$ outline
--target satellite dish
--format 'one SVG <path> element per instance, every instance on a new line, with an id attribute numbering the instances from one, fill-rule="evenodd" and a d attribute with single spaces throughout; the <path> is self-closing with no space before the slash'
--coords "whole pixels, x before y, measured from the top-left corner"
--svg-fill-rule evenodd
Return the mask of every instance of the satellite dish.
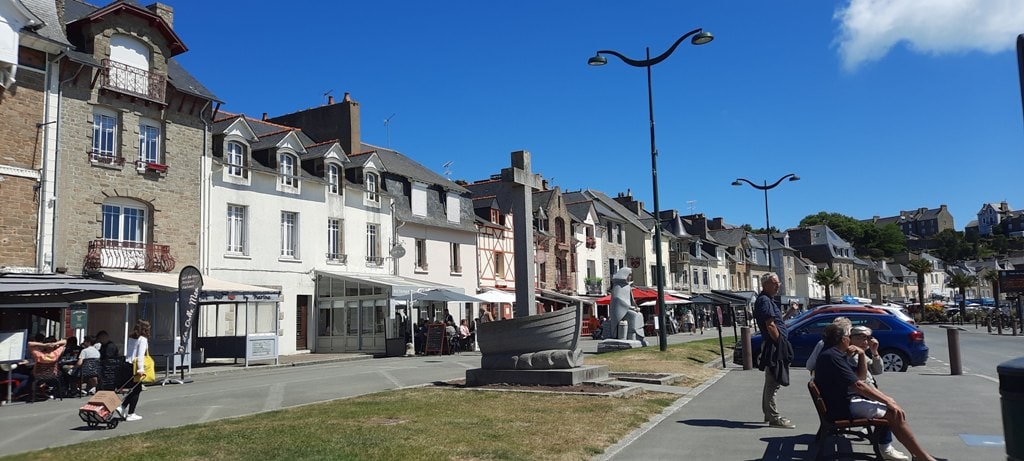
<path id="1" fill-rule="evenodd" d="M 399 243 L 394 245 L 389 252 L 390 256 L 396 259 L 399 259 L 405 256 L 406 252 L 403 246 Z"/>

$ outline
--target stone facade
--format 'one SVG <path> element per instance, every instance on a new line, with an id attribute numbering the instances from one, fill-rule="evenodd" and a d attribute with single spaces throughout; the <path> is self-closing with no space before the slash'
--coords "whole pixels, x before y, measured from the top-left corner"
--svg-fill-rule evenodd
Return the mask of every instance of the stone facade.
<path id="1" fill-rule="evenodd" d="M 164 104 L 101 87 L 101 68 L 83 67 L 79 76 L 64 86 L 59 145 L 61 158 L 57 173 L 56 233 L 60 236 L 55 250 L 54 265 L 75 273 L 83 266 L 90 242 L 103 238 L 102 204 L 111 200 L 129 199 L 146 210 L 145 243 L 167 245 L 177 268 L 200 263 L 200 166 L 204 151 L 204 125 L 200 115 L 210 113 L 207 100 L 177 92 L 171 84 L 166 85 Z M 110 57 L 110 38 L 116 34 L 127 34 L 146 44 L 151 52 L 149 73 L 167 76 L 167 58 L 174 53 L 168 35 L 136 14 L 115 13 L 81 27 L 81 34 L 69 38 L 99 62 Z M 93 144 L 93 113 L 103 111 L 113 115 L 117 122 L 114 161 L 96 161 L 90 155 Z M 138 168 L 136 162 L 139 158 L 139 125 L 143 117 L 160 125 L 160 163 L 167 166 L 166 171 Z M 66 79 L 78 71 L 78 64 L 65 65 Z"/>
<path id="2" fill-rule="evenodd" d="M 45 99 L 44 84 L 45 74 L 22 67 L 17 75 L 18 79 L 15 85 L 0 94 L 0 148 L 0 207 L 3 211 L 0 215 L 0 268 L 7 270 L 21 270 L 35 267 L 36 261 L 39 204 L 35 188 L 41 163 L 43 137 L 36 124 L 43 120 Z"/>
<path id="3" fill-rule="evenodd" d="M 576 254 L 571 225 L 571 215 L 566 207 L 559 187 L 535 192 L 533 196 L 534 208 L 543 208 L 547 218 L 545 225 L 547 229 L 547 235 L 537 231 L 536 225 L 534 237 L 538 252 L 543 251 L 542 257 L 537 256 L 537 277 L 540 288 L 570 294 L 575 294 L 576 278 L 576 269 L 575 264 Z M 538 217 L 536 211 L 533 216 Z"/>

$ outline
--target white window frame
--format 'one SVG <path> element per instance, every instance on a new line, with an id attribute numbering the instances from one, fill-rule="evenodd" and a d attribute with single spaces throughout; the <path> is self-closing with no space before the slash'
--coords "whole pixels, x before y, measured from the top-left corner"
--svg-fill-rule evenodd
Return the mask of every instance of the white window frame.
<path id="1" fill-rule="evenodd" d="M 147 243 L 148 225 L 148 211 L 146 207 L 133 201 L 121 200 L 103 203 L 101 207 L 102 223 L 101 228 L 103 240 L 107 241 L 143 244 Z"/>
<path id="2" fill-rule="evenodd" d="M 342 189 L 340 185 L 341 175 L 339 166 L 332 163 L 327 163 L 325 170 L 325 175 L 328 186 L 328 192 L 331 194 L 340 194 Z"/>
<path id="3" fill-rule="evenodd" d="M 414 264 L 416 271 L 423 272 L 428 270 L 427 255 L 427 244 L 426 240 L 417 238 L 414 243 Z"/>
<path id="4" fill-rule="evenodd" d="M 163 164 L 161 144 L 162 140 L 162 130 L 160 124 L 154 120 L 144 119 L 140 119 L 138 128 L 139 132 L 138 157 L 138 161 L 143 164 L 153 163 L 156 164 Z"/>
<path id="5" fill-rule="evenodd" d="M 279 185 L 288 188 L 298 188 L 299 183 L 298 172 L 298 160 L 296 156 L 290 153 L 283 152 L 278 154 L 278 165 Z"/>
<path id="6" fill-rule="evenodd" d="M 328 239 L 327 246 L 327 253 L 326 257 L 328 261 L 342 261 L 344 258 L 343 220 L 335 218 L 328 218 L 327 235 Z"/>
<path id="7" fill-rule="evenodd" d="M 295 212 L 281 211 L 281 236 L 280 257 L 286 259 L 299 259 L 299 238 L 298 240 L 299 224 L 298 213 Z"/>
<path id="8" fill-rule="evenodd" d="M 376 265 L 378 260 L 381 259 L 380 232 L 380 224 L 368 223 L 367 226 L 366 254 L 367 262 Z"/>
<path id="9" fill-rule="evenodd" d="M 371 172 L 364 172 L 364 185 L 366 192 L 365 197 L 367 201 L 375 204 L 379 204 L 380 200 L 379 187 L 380 177 L 377 173 Z"/>
<path id="10" fill-rule="evenodd" d="M 247 223 L 248 207 L 240 205 L 228 204 L 226 214 L 227 227 L 225 236 L 226 252 L 233 255 L 248 255 L 248 240 L 247 236 L 248 228 Z"/>
<path id="11" fill-rule="evenodd" d="M 246 147 L 241 142 L 235 141 L 228 141 L 226 144 L 225 160 L 227 165 L 226 170 L 227 175 L 240 178 L 247 178 L 246 155 Z"/>
<path id="12" fill-rule="evenodd" d="M 451 273 L 462 273 L 461 258 L 461 249 L 459 243 L 452 242 L 450 245 L 450 257 Z"/>
<path id="13" fill-rule="evenodd" d="M 110 159 L 118 157 L 118 134 L 119 130 L 118 117 L 111 111 L 95 108 L 93 112 L 93 132 L 91 154 L 94 156 L 102 157 Z"/>

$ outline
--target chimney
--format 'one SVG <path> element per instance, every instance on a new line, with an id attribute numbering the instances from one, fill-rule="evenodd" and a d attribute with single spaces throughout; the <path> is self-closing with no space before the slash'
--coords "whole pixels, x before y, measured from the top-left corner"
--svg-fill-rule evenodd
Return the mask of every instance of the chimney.
<path id="1" fill-rule="evenodd" d="M 333 105 L 334 103 L 334 99 L 333 95 L 328 95 L 328 99 L 327 104 L 329 105 Z"/>
<path id="2" fill-rule="evenodd" d="M 265 121 L 269 120 L 268 119 L 268 114 L 267 112 L 263 112 L 262 116 L 262 120 Z"/>
<path id="3" fill-rule="evenodd" d="M 548 180 L 546 179 L 541 179 L 541 185 L 540 190 L 544 191 L 548 190 Z"/>
<path id="4" fill-rule="evenodd" d="M 60 28 L 64 29 L 66 24 L 65 19 L 65 10 L 66 12 L 65 0 L 56 0 L 56 13 Z"/>
<path id="5" fill-rule="evenodd" d="M 352 99 L 349 92 L 345 92 L 343 97 L 342 104 L 344 108 L 344 114 L 340 129 L 343 130 L 339 137 L 342 142 L 348 141 L 347 145 L 342 145 L 348 154 L 355 154 L 362 151 L 360 135 L 361 131 L 360 126 L 360 104 Z"/>
<path id="6" fill-rule="evenodd" d="M 150 5 L 146 6 L 146 8 L 158 16 L 162 19 L 173 29 L 173 8 L 167 5 L 158 2 Z"/>

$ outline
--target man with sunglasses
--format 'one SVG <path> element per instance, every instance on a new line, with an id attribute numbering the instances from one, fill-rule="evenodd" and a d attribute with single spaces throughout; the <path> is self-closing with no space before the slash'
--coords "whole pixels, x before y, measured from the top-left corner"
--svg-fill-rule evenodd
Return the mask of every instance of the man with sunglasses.
<path id="1" fill-rule="evenodd" d="M 884 418 L 888 420 L 891 431 L 917 459 L 930 461 L 935 459 L 923 450 L 911 431 L 907 422 L 906 414 L 896 402 L 873 386 L 868 384 L 861 374 L 867 375 L 867 353 L 860 347 L 852 344 L 853 338 L 837 325 L 831 324 L 825 327 L 824 338 L 824 348 L 817 360 L 814 381 L 820 390 L 831 419 L 836 420 L 855 418 Z M 884 460 L 908 460 L 907 455 L 896 450 L 891 446 L 891 437 L 887 434 L 880 434 L 882 444 L 887 438 L 889 444 L 881 446 Z M 870 329 L 863 326 L 854 327 L 860 343 L 870 344 Z M 856 370 L 851 362 L 851 355 L 857 358 Z"/>

